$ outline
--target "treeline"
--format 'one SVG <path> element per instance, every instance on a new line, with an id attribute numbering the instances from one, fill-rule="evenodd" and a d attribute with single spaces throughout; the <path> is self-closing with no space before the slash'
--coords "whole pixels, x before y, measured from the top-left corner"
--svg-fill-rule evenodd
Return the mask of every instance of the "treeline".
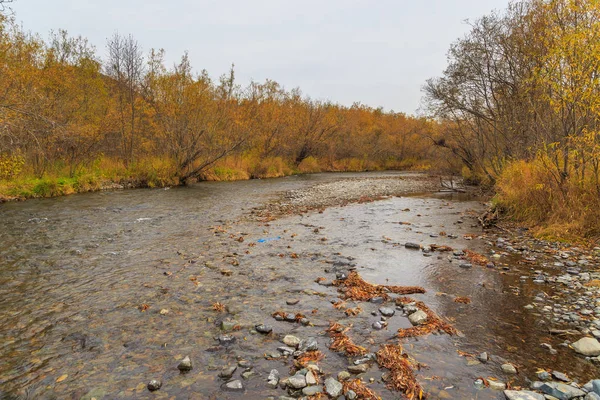
<path id="1" fill-rule="evenodd" d="M 425 134 L 438 128 L 436 124 L 423 119 L 356 104 L 348 107 L 303 96 L 299 89 L 286 90 L 276 82 L 251 83 L 243 88 L 235 82 L 234 68 L 215 82 L 206 71 L 195 73 L 186 53 L 173 67 L 165 65 L 163 50 L 151 50 L 146 54 L 134 38 L 117 34 L 108 39 L 104 59 L 85 38 L 69 36 L 65 31 L 52 32 L 48 41 L 23 31 L 12 18 L 0 15 L 0 185 L 5 195 L 42 196 L 65 192 L 96 189 L 104 180 L 149 186 L 176 184 L 202 179 L 244 179 L 254 177 L 273 177 L 299 172 L 416 168 L 425 168 L 431 149 Z"/>
<path id="2" fill-rule="evenodd" d="M 583 234 L 589 237 L 600 237 L 600 135 L 598 130 L 600 107 L 600 2 L 592 0 L 526 0 L 513 3 L 503 12 L 495 12 L 472 23 L 470 33 L 453 44 L 449 51 L 449 64 L 442 77 L 429 80 L 424 89 L 430 113 L 443 122 L 443 132 L 434 138 L 438 147 L 444 148 L 461 159 L 465 166 L 465 175 L 472 180 L 496 186 L 497 205 L 518 219 L 544 225 L 547 234 L 565 237 L 575 234 Z"/>

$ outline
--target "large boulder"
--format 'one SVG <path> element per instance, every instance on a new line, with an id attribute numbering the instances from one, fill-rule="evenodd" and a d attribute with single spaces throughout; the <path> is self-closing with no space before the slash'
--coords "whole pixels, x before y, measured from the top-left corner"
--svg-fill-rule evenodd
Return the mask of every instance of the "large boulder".
<path id="1" fill-rule="evenodd" d="M 586 356 L 600 356 L 600 343 L 597 339 L 589 337 L 584 337 L 579 340 L 571 345 L 576 352 Z"/>

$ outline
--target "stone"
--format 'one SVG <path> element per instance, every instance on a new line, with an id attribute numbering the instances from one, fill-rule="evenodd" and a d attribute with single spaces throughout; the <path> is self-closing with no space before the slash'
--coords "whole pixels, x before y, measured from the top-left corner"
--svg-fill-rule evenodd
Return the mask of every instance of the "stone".
<path id="1" fill-rule="evenodd" d="M 247 380 L 251 379 L 251 377 L 255 375 L 255 372 L 252 370 L 246 370 L 248 371 L 244 371 L 241 375 L 243 379 Z"/>
<path id="2" fill-rule="evenodd" d="M 490 389 L 495 390 L 505 390 L 506 388 L 506 384 L 500 381 L 488 380 L 489 386 Z"/>
<path id="3" fill-rule="evenodd" d="M 552 374 L 553 377 L 557 380 L 565 382 L 570 382 L 570 380 L 567 375 L 561 372 L 555 371 L 553 371 Z"/>
<path id="4" fill-rule="evenodd" d="M 292 306 L 290 305 L 295 305 L 299 303 L 299 299 L 288 299 L 287 301 L 286 299 L 286 304 Z"/>
<path id="5" fill-rule="evenodd" d="M 236 339 L 234 336 L 228 335 L 221 335 L 218 337 L 218 341 L 219 341 L 221 345 L 227 346 L 232 344 L 234 343 Z"/>
<path id="6" fill-rule="evenodd" d="M 314 337 L 310 337 L 306 339 L 301 341 L 298 347 L 299 351 L 314 351 L 318 350 L 318 345 L 317 341 Z"/>
<path id="7" fill-rule="evenodd" d="M 263 334 L 268 334 L 272 332 L 273 331 L 273 327 L 269 325 L 261 324 L 257 325 L 255 325 L 255 330 L 260 333 Z"/>
<path id="8" fill-rule="evenodd" d="M 306 374 L 306 381 L 307 385 L 311 386 L 312 385 L 316 385 L 317 383 L 317 381 L 312 371 L 308 371 Z"/>
<path id="9" fill-rule="evenodd" d="M 590 392 L 589 394 L 588 392 L 584 398 L 584 400 L 600 400 L 600 395 L 597 394 L 593 392 Z"/>
<path id="10" fill-rule="evenodd" d="M 302 394 L 304 394 L 306 396 L 313 396 L 319 393 L 322 393 L 322 386 L 318 385 L 319 386 L 308 386 L 302 389 Z"/>
<path id="11" fill-rule="evenodd" d="M 539 380 L 540 379 L 542 381 L 547 381 L 551 380 L 551 374 L 546 371 L 538 371 L 536 374 Z"/>
<path id="12" fill-rule="evenodd" d="M 272 382 L 276 382 L 274 384 L 274 387 L 277 387 L 277 385 L 279 382 L 280 378 L 280 374 L 278 370 L 276 369 L 272 369 L 269 374 L 267 380 L 270 386 Z"/>
<path id="13" fill-rule="evenodd" d="M 424 311 L 420 310 L 409 315 L 408 318 L 412 325 L 420 325 L 424 324 L 427 320 L 428 319 L 427 315 Z"/>
<path id="14" fill-rule="evenodd" d="M 223 386 L 224 390 L 228 391 L 239 392 L 244 390 L 244 387 L 242 381 L 238 380 L 235 380 L 228 382 Z"/>
<path id="15" fill-rule="evenodd" d="M 300 339 L 292 335 L 287 335 L 282 339 L 283 343 L 290 347 L 297 348 L 301 341 Z"/>
<path id="16" fill-rule="evenodd" d="M 421 248 L 421 246 L 419 244 L 411 242 L 407 242 L 406 244 L 405 242 L 405 248 L 409 249 L 420 250 Z"/>
<path id="17" fill-rule="evenodd" d="M 380 304 L 384 302 L 384 298 L 382 297 L 377 296 L 372 298 L 371 297 L 370 302 L 371 302 L 375 304 Z"/>
<path id="18" fill-rule="evenodd" d="M 372 324 L 372 328 L 375 330 L 380 330 L 384 328 L 385 326 L 385 324 L 384 323 L 380 321 L 377 321 Z"/>
<path id="19" fill-rule="evenodd" d="M 530 391 L 505 390 L 504 393 L 508 400 L 545 400 L 544 396 L 538 393 Z"/>
<path id="20" fill-rule="evenodd" d="M 343 385 L 338 381 L 333 378 L 330 377 L 325 380 L 325 392 L 331 396 L 331 397 L 336 398 L 340 396 L 342 392 L 343 388 Z"/>
<path id="21" fill-rule="evenodd" d="M 239 325 L 237 321 L 222 321 L 221 325 L 221 329 L 226 332 L 234 330 L 237 325 Z"/>
<path id="22" fill-rule="evenodd" d="M 231 367 L 226 367 L 222 369 L 218 376 L 223 379 L 227 379 L 226 380 L 231 378 L 236 370 L 237 370 L 237 366 L 233 366 Z"/>
<path id="23" fill-rule="evenodd" d="M 595 379 L 591 381 L 592 387 L 592 391 L 595 393 L 600 395 L 600 379 Z"/>
<path id="24" fill-rule="evenodd" d="M 295 389 L 301 389 L 307 386 L 306 377 L 303 375 L 297 373 L 297 374 L 288 378 L 287 383 L 288 387 L 291 387 Z"/>
<path id="25" fill-rule="evenodd" d="M 468 269 L 472 268 L 472 264 L 470 263 L 461 263 L 460 262 L 459 267 L 464 269 Z"/>
<path id="26" fill-rule="evenodd" d="M 477 358 L 480 362 L 485 363 L 489 360 L 489 357 L 487 352 L 483 352 L 478 355 Z"/>
<path id="27" fill-rule="evenodd" d="M 180 371 L 184 372 L 189 371 L 193 368 L 192 363 L 192 362 L 189 356 L 186 356 L 179 364 L 177 367 Z"/>
<path id="28" fill-rule="evenodd" d="M 352 365 L 348 366 L 347 370 L 351 373 L 354 374 L 358 374 L 365 373 L 368 369 L 369 368 L 368 364 L 360 364 L 358 365 Z"/>
<path id="29" fill-rule="evenodd" d="M 348 371 L 342 371 L 338 373 L 337 377 L 339 381 L 343 381 L 348 379 L 352 376 L 351 375 Z"/>
<path id="30" fill-rule="evenodd" d="M 383 316 L 387 317 L 391 317 L 395 314 L 395 310 L 391 308 L 387 307 L 382 307 L 378 309 L 380 310 L 379 311 Z"/>
<path id="31" fill-rule="evenodd" d="M 600 343 L 597 339 L 589 337 L 584 337 L 579 340 L 570 346 L 578 353 L 587 356 L 600 356 Z"/>
<path id="32" fill-rule="evenodd" d="M 348 390 L 346 393 L 346 398 L 349 400 L 355 400 L 357 397 L 357 393 L 352 390 Z"/>
<path id="33" fill-rule="evenodd" d="M 517 371 L 513 364 L 507 363 L 506 363 L 501 366 L 502 371 L 507 374 L 517 374 Z"/>
<path id="34" fill-rule="evenodd" d="M 153 379 L 148 383 L 147 387 L 149 391 L 155 391 L 160 389 L 162 385 L 162 382 L 159 380 Z"/>
<path id="35" fill-rule="evenodd" d="M 567 400 L 571 399 L 575 397 L 585 396 L 585 392 L 579 389 L 572 386 L 557 382 L 549 382 L 542 385 L 539 390 L 544 393 L 555 397 L 560 400 Z"/>

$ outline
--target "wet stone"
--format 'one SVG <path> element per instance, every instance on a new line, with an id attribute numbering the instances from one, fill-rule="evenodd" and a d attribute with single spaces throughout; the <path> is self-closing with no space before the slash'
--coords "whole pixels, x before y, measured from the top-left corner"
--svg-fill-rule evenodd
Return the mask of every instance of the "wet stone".
<path id="1" fill-rule="evenodd" d="M 555 371 L 553 371 L 552 374 L 553 377 L 557 380 L 565 382 L 570 382 L 570 380 L 567 375 L 561 372 Z"/>
<path id="2" fill-rule="evenodd" d="M 420 325 L 424 324 L 427 320 L 428 319 L 427 315 L 424 311 L 420 310 L 410 314 L 408 318 L 412 325 Z"/>
<path id="3" fill-rule="evenodd" d="M 545 400 L 544 396 L 538 393 L 530 391 L 505 390 L 504 393 L 508 400 Z"/>
<path id="4" fill-rule="evenodd" d="M 291 335 L 287 335 L 282 339 L 283 343 L 290 347 L 297 348 L 301 341 L 300 339 L 295 336 Z"/>
<path id="5" fill-rule="evenodd" d="M 237 368 L 237 366 L 233 366 L 231 367 L 227 367 L 223 368 L 219 374 L 219 377 L 223 379 L 230 379 L 233 375 L 235 372 Z"/>
<path id="6" fill-rule="evenodd" d="M 326 393 L 330 395 L 331 397 L 335 398 L 341 395 L 343 388 L 342 384 L 338 381 L 333 378 L 330 377 L 325 380 L 325 389 Z"/>
<path id="7" fill-rule="evenodd" d="M 313 396 L 319 393 L 322 393 L 322 386 L 309 386 L 302 389 L 302 394 L 304 394 L 306 396 Z"/>
<path id="8" fill-rule="evenodd" d="M 297 374 L 287 379 L 287 386 L 296 389 L 301 389 L 307 386 L 306 378 L 305 376 L 300 374 Z"/>
<path id="9" fill-rule="evenodd" d="M 252 370 L 246 370 L 248 371 L 244 371 L 241 375 L 243 379 L 248 380 L 252 378 L 256 373 Z"/>
<path id="10" fill-rule="evenodd" d="M 223 385 L 223 389 L 227 391 L 238 392 L 243 391 L 244 387 L 242 381 L 238 380 L 233 380 Z"/>
<path id="11" fill-rule="evenodd" d="M 380 321 L 377 321 L 372 324 L 372 328 L 375 330 L 380 330 L 384 328 L 385 326 L 385 324 L 384 323 Z"/>
<path id="12" fill-rule="evenodd" d="M 186 356 L 179 364 L 177 367 L 180 371 L 184 372 L 189 371 L 193 368 L 192 363 L 192 362 L 189 356 Z"/>
<path id="13" fill-rule="evenodd" d="M 391 317 L 395 314 L 395 310 L 391 308 L 387 307 L 382 307 L 378 309 L 380 310 L 379 311 L 383 316 L 387 317 Z"/>
<path id="14" fill-rule="evenodd" d="M 272 332 L 273 331 L 273 327 L 269 325 L 261 324 L 255 326 L 255 330 L 260 333 L 263 334 L 268 334 Z"/>
<path id="15" fill-rule="evenodd" d="M 155 391 L 160 389 L 162 385 L 162 382 L 159 380 L 153 379 L 148 383 L 147 387 L 149 391 Z"/>
<path id="16" fill-rule="evenodd" d="M 218 341 L 219 341 L 221 345 L 227 346 L 232 344 L 234 343 L 236 339 L 234 336 L 228 335 L 221 335 L 218 337 Z"/>
<path id="17" fill-rule="evenodd" d="M 506 363 L 501 366 L 502 371 L 507 374 L 517 374 L 517 371 L 513 364 L 507 363 Z"/>
<path id="18" fill-rule="evenodd" d="M 301 341 L 299 344 L 298 349 L 301 351 L 314 351 L 318 350 L 318 345 L 317 341 L 314 337 L 310 337 Z"/>
<path id="19" fill-rule="evenodd" d="M 421 246 L 419 244 L 411 242 L 407 242 L 406 244 L 405 242 L 405 248 L 409 249 L 420 250 L 421 248 Z"/>
<path id="20" fill-rule="evenodd" d="M 563 383 L 553 382 L 545 383 L 539 389 L 544 393 L 555 397 L 561 400 L 568 400 L 574 398 L 574 397 L 585 396 L 585 392 L 572 386 Z"/>

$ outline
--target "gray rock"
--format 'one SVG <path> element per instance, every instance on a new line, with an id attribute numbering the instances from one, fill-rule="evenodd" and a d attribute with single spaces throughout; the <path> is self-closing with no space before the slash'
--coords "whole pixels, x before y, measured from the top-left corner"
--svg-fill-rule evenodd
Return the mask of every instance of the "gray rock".
<path id="1" fill-rule="evenodd" d="M 177 367 L 181 372 L 189 371 L 193 368 L 192 363 L 192 362 L 189 356 L 186 356 L 179 364 Z"/>
<path id="2" fill-rule="evenodd" d="M 283 343 L 290 347 L 295 348 L 293 349 L 297 348 L 301 341 L 300 339 L 295 336 L 291 335 L 287 335 L 282 339 Z"/>
<path id="3" fill-rule="evenodd" d="M 568 400 L 574 398 L 574 397 L 585 396 L 585 392 L 572 386 L 561 383 L 555 382 L 548 382 L 550 383 L 545 383 L 540 387 L 540 391 L 544 393 L 555 397 L 560 400 Z"/>
<path id="4" fill-rule="evenodd" d="M 226 367 L 222 369 L 218 376 L 223 379 L 230 379 L 233 375 L 237 368 L 237 366 L 233 366 L 231 367 Z"/>
<path id="5" fill-rule="evenodd" d="M 287 305 L 295 305 L 299 303 L 299 299 L 287 299 L 286 302 Z"/>
<path id="6" fill-rule="evenodd" d="M 305 376 L 307 385 L 311 386 L 312 385 L 316 385 L 317 383 L 317 381 L 312 371 L 308 371 Z"/>
<path id="7" fill-rule="evenodd" d="M 357 374 L 365 373 L 368 369 L 369 368 L 368 364 L 360 364 L 358 365 L 349 365 L 347 369 L 350 373 Z"/>
<path id="8" fill-rule="evenodd" d="M 382 307 L 378 309 L 380 310 L 379 311 L 383 316 L 387 317 L 391 317 L 395 314 L 395 310 L 391 308 L 387 307 Z"/>
<path id="9" fill-rule="evenodd" d="M 149 391 L 155 391 L 160 389 L 162 385 L 162 382 L 159 380 L 153 379 L 148 383 L 147 387 Z"/>
<path id="10" fill-rule="evenodd" d="M 505 390 L 504 393 L 507 399 L 510 400 L 545 400 L 544 396 L 540 394 L 534 392 L 528 391 Z"/>
<path id="11" fill-rule="evenodd" d="M 333 378 L 330 377 L 325 380 L 325 389 L 326 393 L 330 395 L 331 397 L 335 398 L 341 395 L 343 389 L 343 385 L 338 381 Z"/>
<path id="12" fill-rule="evenodd" d="M 301 341 L 299 344 L 298 349 L 301 351 L 314 351 L 318 350 L 318 345 L 317 341 L 314 337 L 310 337 Z"/>
<path id="13" fill-rule="evenodd" d="M 503 372 L 507 374 L 517 374 L 517 371 L 513 364 L 507 363 L 506 363 L 501 366 Z"/>
<path id="14" fill-rule="evenodd" d="M 537 377 L 542 381 L 547 381 L 551 380 L 551 374 L 546 371 L 540 371 L 536 373 Z"/>
<path id="15" fill-rule="evenodd" d="M 384 323 L 380 321 L 377 321 L 372 324 L 372 328 L 376 330 L 380 330 L 384 328 L 385 326 L 385 324 Z"/>
<path id="16" fill-rule="evenodd" d="M 234 336 L 228 335 L 221 335 L 218 337 L 218 341 L 219 341 L 221 345 L 228 346 L 234 343 L 236 339 Z"/>
<path id="17" fill-rule="evenodd" d="M 252 370 L 246 370 L 248 371 L 244 371 L 241 375 L 243 379 L 248 380 L 255 375 L 255 372 Z"/>
<path id="18" fill-rule="evenodd" d="M 506 388 L 506 384 L 502 382 L 498 381 L 488 380 L 489 386 L 490 389 L 495 390 L 505 390 Z"/>
<path id="19" fill-rule="evenodd" d="M 421 246 L 419 244 L 411 242 L 407 242 L 406 244 L 405 242 L 405 248 L 410 249 L 420 250 L 421 248 Z"/>
<path id="20" fill-rule="evenodd" d="M 352 390 L 348 390 L 345 395 L 348 400 L 355 400 L 357 397 L 357 393 Z"/>
<path id="21" fill-rule="evenodd" d="M 460 262 L 459 267 L 464 269 L 468 269 L 472 268 L 472 264 L 470 263 L 461 263 Z"/>
<path id="22" fill-rule="evenodd" d="M 242 381 L 238 380 L 233 380 L 224 384 L 223 389 L 227 391 L 239 392 L 244 390 L 244 387 Z"/>
<path id="23" fill-rule="evenodd" d="M 337 377 L 339 381 L 343 381 L 348 379 L 352 376 L 351 375 L 348 371 L 342 371 L 338 373 Z"/>
<path id="24" fill-rule="evenodd" d="M 585 395 L 584 400 L 600 400 L 600 395 L 597 394 L 593 392 L 591 392 Z"/>
<path id="25" fill-rule="evenodd" d="M 384 302 L 384 298 L 382 297 L 378 297 L 378 296 L 376 297 L 372 297 L 370 301 L 375 304 L 380 304 Z"/>
<path id="26" fill-rule="evenodd" d="M 600 379 L 596 379 L 591 381 L 592 385 L 592 391 L 595 393 L 600 395 Z"/>
<path id="27" fill-rule="evenodd" d="M 489 357 L 487 352 L 483 352 L 477 356 L 477 358 L 480 362 L 485 363 L 489 360 Z"/>
<path id="28" fill-rule="evenodd" d="M 309 386 L 302 389 L 302 394 L 304 394 L 306 396 L 313 396 L 319 393 L 322 393 L 323 388 L 321 388 L 323 387 L 319 385 L 317 386 Z"/>
<path id="29" fill-rule="evenodd" d="M 273 327 L 269 325 L 261 324 L 255 326 L 255 330 L 260 333 L 263 334 L 268 334 L 272 332 L 273 331 Z"/>
<path id="30" fill-rule="evenodd" d="M 579 340 L 571 345 L 574 350 L 578 353 L 587 356 L 600 356 L 600 343 L 597 339 L 589 337 L 584 337 Z"/>
<path id="31" fill-rule="evenodd" d="M 427 320 L 428 319 L 427 315 L 424 311 L 420 310 L 409 315 L 408 318 L 412 325 L 420 325 L 424 324 Z"/>
<path id="32" fill-rule="evenodd" d="M 303 375 L 297 373 L 297 374 L 293 376 L 288 378 L 287 383 L 288 387 L 291 387 L 295 389 L 301 389 L 307 386 L 306 377 Z"/>
<path id="33" fill-rule="evenodd" d="M 553 371 L 552 374 L 553 377 L 557 380 L 565 382 L 570 382 L 570 380 L 567 375 L 561 372 L 555 371 Z"/>

